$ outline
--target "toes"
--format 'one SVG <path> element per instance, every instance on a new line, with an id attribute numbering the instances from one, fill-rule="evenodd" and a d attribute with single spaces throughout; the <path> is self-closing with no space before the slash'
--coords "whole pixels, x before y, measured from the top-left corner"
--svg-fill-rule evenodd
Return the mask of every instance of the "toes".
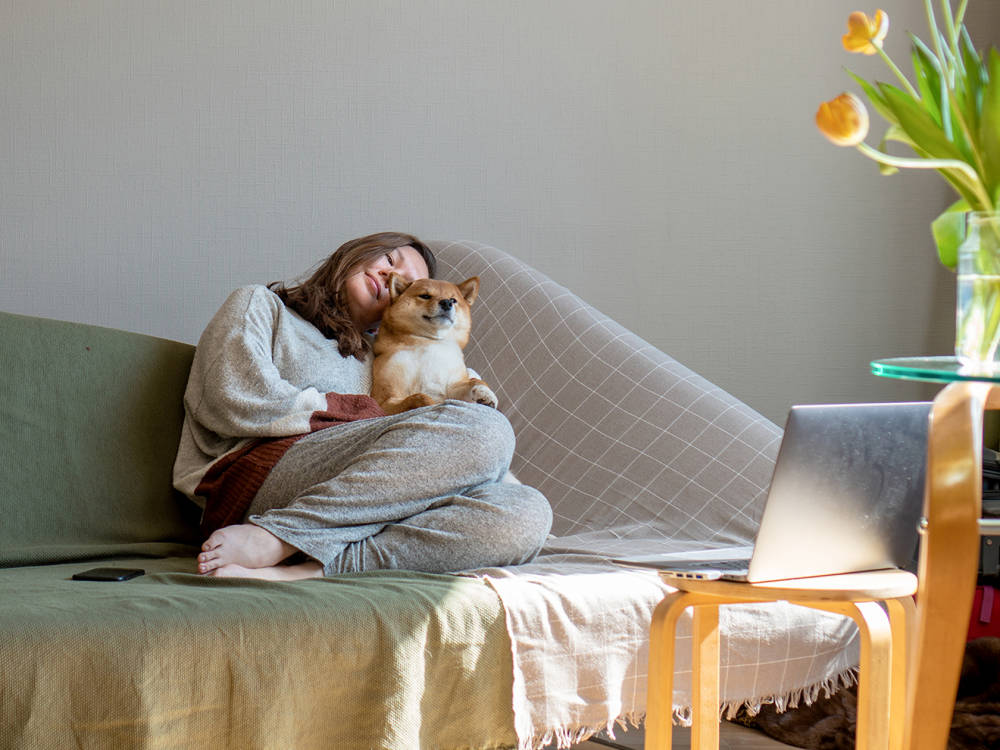
<path id="1" fill-rule="evenodd" d="M 205 574 L 222 567 L 222 565 L 218 560 L 214 558 L 206 560 L 203 560 L 199 557 L 198 569 L 200 573 Z"/>
<path id="2" fill-rule="evenodd" d="M 259 568 L 274 565 L 295 552 L 294 548 L 285 543 L 263 528 L 248 524 L 227 527 L 216 531 L 206 540 L 198 557 L 199 569 L 204 572 L 232 564 L 246 568 Z"/>
<path id="3" fill-rule="evenodd" d="M 261 577 L 268 577 L 259 570 L 249 569 L 243 566 L 236 564 L 226 564 L 212 571 L 209 575 L 216 577 L 260 578 Z"/>
<path id="4" fill-rule="evenodd" d="M 224 543 L 226 535 L 223 528 L 211 534 L 202 545 L 202 550 L 206 551 L 210 551 L 219 547 Z"/>

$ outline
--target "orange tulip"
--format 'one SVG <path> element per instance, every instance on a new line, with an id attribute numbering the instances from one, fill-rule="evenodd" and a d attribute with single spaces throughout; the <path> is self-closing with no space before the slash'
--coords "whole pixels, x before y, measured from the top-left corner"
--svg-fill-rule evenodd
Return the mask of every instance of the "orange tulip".
<path id="1" fill-rule="evenodd" d="M 877 9 L 873 18 L 869 18 L 865 13 L 858 11 L 851 13 L 848 19 L 848 33 L 842 37 L 842 43 L 845 50 L 849 52 L 870 55 L 877 54 L 888 32 L 889 26 L 889 17 L 883 10 Z"/>
<path id="2" fill-rule="evenodd" d="M 853 94 L 845 92 L 830 101 L 821 104 L 816 114 L 816 125 L 824 136 L 833 143 L 840 146 L 855 146 L 863 141 L 869 131 L 869 118 L 867 110 L 861 100 Z"/>

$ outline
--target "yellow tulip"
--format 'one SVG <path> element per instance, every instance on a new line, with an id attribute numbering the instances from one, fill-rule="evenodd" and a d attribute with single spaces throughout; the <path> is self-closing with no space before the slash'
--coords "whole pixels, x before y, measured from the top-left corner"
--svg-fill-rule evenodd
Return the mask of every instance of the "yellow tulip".
<path id="1" fill-rule="evenodd" d="M 877 9 L 873 18 L 869 18 L 865 13 L 858 11 L 851 13 L 848 19 L 848 33 L 842 37 L 842 43 L 845 50 L 849 52 L 870 55 L 877 54 L 880 49 L 889 29 L 889 17 L 883 10 Z"/>
<path id="2" fill-rule="evenodd" d="M 817 127 L 826 138 L 836 145 L 843 146 L 855 146 L 863 141 L 869 131 L 869 118 L 867 110 L 861 100 L 853 94 L 845 92 L 833 99 L 820 105 L 815 118 Z"/>

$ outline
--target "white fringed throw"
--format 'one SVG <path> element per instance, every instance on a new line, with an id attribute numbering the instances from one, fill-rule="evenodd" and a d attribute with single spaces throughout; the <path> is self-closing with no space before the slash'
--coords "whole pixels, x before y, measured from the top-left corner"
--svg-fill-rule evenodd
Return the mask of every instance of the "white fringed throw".
<path id="1" fill-rule="evenodd" d="M 536 750 L 554 741 L 563 749 L 602 730 L 638 725 L 645 715 L 649 626 L 655 606 L 671 591 L 654 572 L 621 568 L 596 555 L 555 553 L 544 554 L 529 566 L 479 571 L 502 599 L 512 645 L 514 665 L 514 714 L 520 750 Z M 721 647 L 720 693 L 724 714 L 731 718 L 742 705 L 754 712 L 764 703 L 774 703 L 782 710 L 854 682 L 858 651 L 856 626 L 848 618 L 782 603 L 723 607 L 720 613 Z M 690 612 L 680 621 L 674 692 L 674 717 L 682 724 L 690 721 Z M 649 542 L 663 548 L 662 539 Z"/>

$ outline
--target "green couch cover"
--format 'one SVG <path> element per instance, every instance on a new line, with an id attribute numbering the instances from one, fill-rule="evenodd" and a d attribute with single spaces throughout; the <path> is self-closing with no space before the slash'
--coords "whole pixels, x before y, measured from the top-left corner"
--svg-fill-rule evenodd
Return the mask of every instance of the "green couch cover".
<path id="1" fill-rule="evenodd" d="M 104 328 L 0 313 L 0 641 L 0 748 L 322 748 L 333 749 L 496 748 L 516 745 L 511 708 L 512 658 L 502 608 L 494 592 L 478 579 L 400 572 L 384 572 L 291 583 L 206 578 L 195 574 L 197 508 L 171 489 L 171 470 L 182 421 L 182 395 L 193 351 L 189 345 Z M 122 584 L 73 581 L 72 574 L 101 564 L 144 568 L 148 574 Z"/>

